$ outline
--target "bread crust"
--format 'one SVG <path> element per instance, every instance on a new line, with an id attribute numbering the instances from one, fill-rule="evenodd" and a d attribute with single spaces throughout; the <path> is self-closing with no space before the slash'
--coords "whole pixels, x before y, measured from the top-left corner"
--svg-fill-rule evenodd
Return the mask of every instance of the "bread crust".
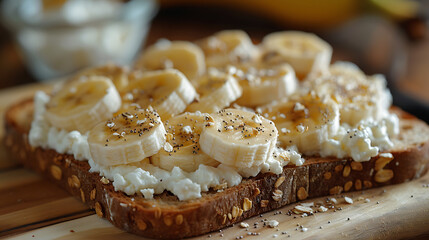
<path id="1" fill-rule="evenodd" d="M 346 159 L 307 157 L 304 166 L 285 166 L 281 175 L 269 173 L 261 174 L 253 178 L 245 179 L 237 186 L 228 188 L 221 192 L 214 191 L 203 193 L 203 197 L 195 200 L 181 201 L 167 192 L 156 196 L 153 200 L 147 200 L 137 195 L 129 196 L 122 192 L 116 192 L 112 184 L 106 182 L 96 173 L 89 172 L 90 166 L 86 161 L 75 160 L 72 155 L 60 154 L 53 150 L 32 147 L 28 142 L 29 123 L 31 122 L 33 104 L 32 100 L 26 100 L 9 108 L 5 116 L 6 133 L 4 139 L 11 156 L 25 166 L 35 170 L 85 203 L 100 216 L 107 219 L 119 228 L 145 237 L 171 239 L 190 237 L 221 229 L 232 224 L 262 213 L 267 212 L 291 203 L 309 198 L 338 194 L 342 192 L 361 190 L 409 181 L 424 175 L 429 168 L 429 144 L 427 140 L 414 142 L 399 150 L 390 151 L 395 158 L 385 164 L 381 163 L 380 157 L 374 157 L 370 161 L 359 163 Z M 429 127 L 421 121 L 399 109 L 393 109 L 399 116 L 402 122 L 410 122 L 428 132 Z"/>

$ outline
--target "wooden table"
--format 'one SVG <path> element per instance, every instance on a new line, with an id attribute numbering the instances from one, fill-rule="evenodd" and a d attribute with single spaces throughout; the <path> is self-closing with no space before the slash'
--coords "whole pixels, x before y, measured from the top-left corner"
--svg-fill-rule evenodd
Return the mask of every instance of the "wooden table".
<path id="1" fill-rule="evenodd" d="M 322 239 L 331 238 L 354 239 L 398 239 L 419 237 L 421 239 L 429 239 L 429 173 L 422 178 L 408 183 L 360 192 L 354 192 L 335 197 L 338 201 L 334 208 L 322 213 L 316 213 L 312 216 L 302 217 L 294 214 L 290 216 L 286 214 L 298 204 L 293 204 L 272 212 L 244 221 L 250 225 L 248 230 L 237 225 L 225 229 L 221 232 L 210 233 L 194 239 L 233 239 L 242 236 L 246 239 L 271 239 L 275 237 L 281 239 Z M 120 239 L 144 239 L 122 231 L 113 226 L 106 220 L 100 218 L 78 199 L 71 197 L 68 193 L 29 170 L 22 168 L 8 158 L 4 147 L 0 144 L 0 239 Z M 3 125 L 3 114 L 7 106 L 19 99 L 29 96 L 39 89 L 49 89 L 51 85 L 42 85 L 38 84 L 0 91 L 0 124 Z M 275 228 L 263 227 L 262 219 L 277 220 L 280 224 Z M 326 198 L 308 199 L 304 202 L 326 203 Z M 354 204 L 345 203 L 344 196 L 352 197 Z M 5 131 L 0 127 L 0 137 Z M 299 224 L 308 230 L 303 232 Z M 261 235 L 247 235 L 249 232 Z M 258 227 L 254 229 L 254 223 L 258 223 Z"/>

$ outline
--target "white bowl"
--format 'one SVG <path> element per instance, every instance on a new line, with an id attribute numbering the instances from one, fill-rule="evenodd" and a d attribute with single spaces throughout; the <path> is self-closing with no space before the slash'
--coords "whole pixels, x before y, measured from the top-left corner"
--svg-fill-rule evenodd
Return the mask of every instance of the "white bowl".
<path id="1" fill-rule="evenodd" d="M 2 7 L 2 15 L 4 23 L 14 34 L 28 67 L 35 77 L 42 81 L 59 77 L 69 74 L 86 67 L 98 65 L 110 62 L 125 65 L 131 63 L 145 41 L 150 22 L 157 10 L 157 3 L 153 0 L 133 0 L 122 3 L 117 6 L 108 6 L 104 0 L 99 1 L 77 0 L 66 2 L 74 2 L 75 6 L 67 6 L 48 13 L 41 11 L 41 0 L 4 0 Z"/>

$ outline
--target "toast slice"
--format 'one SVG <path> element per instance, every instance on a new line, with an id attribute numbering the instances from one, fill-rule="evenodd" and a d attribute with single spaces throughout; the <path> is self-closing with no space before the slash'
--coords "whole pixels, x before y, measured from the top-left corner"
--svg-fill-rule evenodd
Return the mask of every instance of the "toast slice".
<path id="1" fill-rule="evenodd" d="M 32 168 L 80 199 L 96 212 L 98 216 L 106 218 L 116 226 L 126 231 L 147 237 L 168 239 L 190 237 L 217 230 L 264 212 L 272 210 L 291 203 L 309 198 L 338 194 L 342 192 L 361 190 L 409 181 L 424 175 L 429 168 L 429 127 L 424 122 L 397 108 L 390 109 L 399 116 L 401 134 L 393 140 L 395 147 L 389 151 L 395 158 L 389 161 L 382 157 L 375 157 L 366 162 L 355 162 L 350 159 L 307 157 L 304 166 L 285 166 L 281 175 L 268 173 L 260 174 L 253 178 L 245 179 L 238 185 L 220 192 L 212 190 L 206 193 L 199 199 L 184 201 L 179 201 L 177 197 L 167 192 L 155 196 L 153 200 L 147 200 L 138 195 L 129 196 L 122 192 L 115 191 L 113 185 L 96 173 L 89 172 L 90 166 L 86 161 L 76 161 L 72 155 L 60 154 L 53 150 L 31 147 L 28 142 L 28 134 L 32 120 L 33 100 L 29 99 L 21 102 L 9 108 L 5 115 L 6 134 L 4 139 L 11 156 L 28 168 Z"/>

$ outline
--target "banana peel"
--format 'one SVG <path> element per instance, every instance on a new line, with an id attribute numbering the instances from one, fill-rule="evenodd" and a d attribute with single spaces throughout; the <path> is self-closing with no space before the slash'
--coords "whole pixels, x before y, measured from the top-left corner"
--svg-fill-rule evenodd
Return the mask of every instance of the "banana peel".
<path id="1" fill-rule="evenodd" d="M 401 20 L 415 16 L 418 8 L 418 3 L 412 0 L 322 0 L 269 0 L 265 1 L 257 0 L 206 0 L 202 1 L 196 0 L 160 0 L 161 7 L 186 6 L 213 7 L 226 8 L 237 10 L 242 10 L 272 20 L 284 26 L 291 26 L 303 28 L 320 28 L 320 29 L 333 27 L 366 11 L 373 10 L 388 16 L 396 20 Z"/>
<path id="2" fill-rule="evenodd" d="M 418 11 L 419 5 L 420 4 L 416 1 L 408 0 L 370 0 L 370 4 L 374 9 L 378 10 L 385 15 L 399 21 L 402 20 L 410 19 L 416 16 Z"/>

